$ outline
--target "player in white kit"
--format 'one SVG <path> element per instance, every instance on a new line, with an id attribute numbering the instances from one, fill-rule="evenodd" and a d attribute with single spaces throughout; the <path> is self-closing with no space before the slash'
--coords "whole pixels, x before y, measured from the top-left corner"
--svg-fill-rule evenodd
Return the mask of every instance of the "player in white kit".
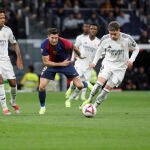
<path id="1" fill-rule="evenodd" d="M 80 108 L 82 109 L 84 105 L 91 102 L 93 97 L 97 92 L 102 89 L 102 91 L 101 92 L 97 97 L 95 102 L 94 105 L 96 107 L 102 103 L 107 97 L 107 96 L 111 90 L 115 87 L 119 86 L 123 79 L 127 68 L 132 68 L 134 62 L 139 52 L 139 47 L 130 35 L 120 32 L 120 26 L 117 21 L 112 21 L 108 26 L 108 28 L 109 34 L 102 37 L 101 41 L 99 46 L 92 64 L 90 66 L 91 68 L 95 66 L 97 63 L 103 52 L 105 52 L 105 58 L 103 59 L 102 66 L 99 73 L 97 83 L 94 85 L 89 97 L 85 102 L 83 102 Z M 129 59 L 129 50 L 133 51 Z M 104 84 L 106 84 L 104 88 L 103 89 L 102 88 Z"/>
<path id="2" fill-rule="evenodd" d="M 86 38 L 87 38 L 89 34 L 90 24 L 85 22 L 83 25 L 82 30 L 83 28 L 83 33 L 77 36 L 76 40 L 75 41 L 75 45 L 80 51 L 82 47 L 82 41 Z M 75 88 L 75 87 L 72 81 L 71 80 L 70 85 L 66 93 L 65 92 L 66 98 L 67 100 L 70 96 L 72 92 Z M 84 88 L 79 92 L 83 92 L 81 94 L 81 99 L 84 99 L 86 93 L 86 89 L 88 88 Z M 73 51 L 72 58 L 72 62 L 75 62 L 78 58 Z M 80 73 L 78 71 L 77 69 L 77 71 L 79 74 L 80 76 Z M 79 96 L 75 97 L 78 99 Z"/>
<path id="3" fill-rule="evenodd" d="M 80 60 L 82 59 L 78 58 L 77 59 L 75 62 L 75 67 L 80 76 L 82 80 L 86 81 L 88 84 L 88 88 L 90 85 L 90 83 L 89 82 L 91 78 L 91 68 L 89 66 L 92 62 L 94 58 L 96 52 L 100 41 L 96 36 L 98 28 L 97 25 L 91 24 L 93 25 L 90 25 L 89 35 L 81 40 L 80 49 L 81 54 L 87 58 Z M 78 95 L 79 91 L 80 90 L 76 88 L 69 98 L 66 101 L 66 107 L 70 107 L 70 103 L 72 99 L 73 99 Z"/>
<path id="4" fill-rule="evenodd" d="M 10 115 L 11 113 L 8 108 L 6 102 L 6 97 L 4 88 L 4 84 L 3 79 L 7 79 L 11 88 L 10 93 L 10 103 L 11 105 L 14 109 L 16 113 L 19 113 L 19 107 L 16 103 L 15 101 L 17 92 L 16 79 L 13 69 L 13 67 L 10 61 L 10 59 L 8 55 L 8 42 L 10 42 L 12 44 L 15 51 L 16 52 L 17 60 L 16 62 L 18 69 L 23 69 L 23 66 L 20 51 L 17 41 L 16 41 L 12 31 L 8 26 L 4 25 L 5 23 L 5 12 L 1 10 L 0 11 L 0 102 L 2 106 L 3 112 L 6 115 Z"/>

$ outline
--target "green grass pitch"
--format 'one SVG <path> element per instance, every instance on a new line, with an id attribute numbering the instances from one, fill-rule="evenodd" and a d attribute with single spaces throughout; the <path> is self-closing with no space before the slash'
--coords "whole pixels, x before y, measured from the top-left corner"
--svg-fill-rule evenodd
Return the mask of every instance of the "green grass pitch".
<path id="1" fill-rule="evenodd" d="M 10 116 L 4 116 L 1 112 L 0 117 L 0 149 L 3 150 L 150 150 L 150 92 L 114 92 L 110 93 L 107 100 L 98 108 L 97 115 L 93 118 L 88 118 L 84 117 L 78 107 L 81 103 L 81 101 L 72 101 L 72 106 L 70 109 L 66 109 L 64 104 L 65 100 L 63 92 L 57 93 L 51 93 L 53 92 L 47 94 L 47 109 L 46 114 L 41 116 L 38 114 L 39 108 L 39 104 L 38 97 L 37 93 L 18 93 L 17 101 L 20 106 L 22 113 L 18 115 L 14 114 L 14 113 Z M 9 107 L 12 113 L 14 111 Z"/>

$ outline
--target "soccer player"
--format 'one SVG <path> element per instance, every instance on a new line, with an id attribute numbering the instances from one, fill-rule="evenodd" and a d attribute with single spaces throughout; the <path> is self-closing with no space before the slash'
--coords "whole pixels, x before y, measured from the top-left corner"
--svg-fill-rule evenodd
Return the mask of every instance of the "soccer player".
<path id="1" fill-rule="evenodd" d="M 124 77 L 127 68 L 131 68 L 139 52 L 139 47 L 130 35 L 120 32 L 120 26 L 118 22 L 114 21 L 113 21 L 109 23 L 108 28 L 109 34 L 103 36 L 101 40 L 101 42 L 99 46 L 92 64 L 89 66 L 92 68 L 95 66 L 104 51 L 105 51 L 105 57 L 102 62 L 102 66 L 99 73 L 97 83 L 94 85 L 89 97 L 85 102 L 83 102 L 80 108 L 82 109 L 82 107 L 86 104 L 91 102 L 94 95 L 101 89 L 102 89 L 100 94 L 98 95 L 94 104 L 95 107 L 98 107 L 107 97 L 109 93 L 113 88 L 118 86 L 122 81 Z M 129 50 L 133 50 L 132 54 L 129 59 Z M 105 83 L 105 85 L 103 89 L 102 88 Z"/>
<path id="2" fill-rule="evenodd" d="M 80 52 L 85 56 L 87 57 L 84 59 L 77 58 L 77 60 L 75 62 L 75 67 L 80 76 L 82 80 L 86 81 L 88 84 L 89 86 L 90 82 L 89 82 L 91 78 L 91 68 L 89 66 L 92 62 L 96 53 L 98 46 L 100 42 L 100 41 L 96 36 L 98 29 L 97 25 L 91 24 L 93 25 L 90 25 L 89 35 L 81 41 L 79 42 L 81 42 L 80 47 Z M 79 91 L 80 90 L 76 89 L 74 91 L 66 101 L 66 103 L 72 102 L 70 101 L 74 98 L 75 98 Z M 92 88 L 92 83 L 91 85 L 91 90 Z M 85 94 L 84 96 L 84 101 L 85 99 Z M 67 108 L 67 105 L 66 106 Z"/>
<path id="3" fill-rule="evenodd" d="M 4 88 L 4 84 L 3 79 L 7 79 L 11 88 L 10 93 L 10 103 L 11 105 L 14 109 L 16 113 L 20 113 L 19 107 L 16 103 L 15 101 L 17 92 L 17 88 L 16 79 L 13 69 L 13 67 L 10 61 L 10 59 L 8 55 L 8 41 L 12 44 L 17 56 L 17 60 L 16 62 L 18 69 L 23 69 L 23 65 L 20 52 L 19 46 L 14 36 L 12 31 L 8 26 L 4 25 L 5 23 L 5 12 L 1 10 L 0 11 L 0 102 L 2 106 L 3 112 L 6 115 L 10 115 L 11 113 L 8 108 L 6 102 L 6 97 Z"/>
<path id="4" fill-rule="evenodd" d="M 41 49 L 42 59 L 45 66 L 43 69 L 43 70 L 40 77 L 39 92 L 39 98 L 41 107 L 39 113 L 41 115 L 45 113 L 46 109 L 45 105 L 46 93 L 45 89 L 49 82 L 49 80 L 54 80 L 55 74 L 58 73 L 62 73 L 66 75 L 66 77 L 72 79 L 74 84 L 78 89 L 83 89 L 81 88 L 86 87 L 89 85 L 85 82 L 82 82 L 80 78 L 71 61 L 70 62 L 72 53 L 73 49 L 77 55 L 82 59 L 86 58 L 85 57 L 81 55 L 81 54 L 77 47 L 75 46 L 69 41 L 59 36 L 58 30 L 55 28 L 49 28 L 48 31 L 48 38 L 47 38 L 43 41 L 41 45 Z"/>
<path id="5" fill-rule="evenodd" d="M 83 28 L 83 33 L 77 36 L 75 41 L 75 45 L 81 52 L 82 47 L 83 49 L 82 42 L 82 41 L 88 37 L 89 33 L 90 25 L 89 24 L 85 22 L 83 25 L 82 30 Z M 70 96 L 72 92 L 75 88 L 75 87 L 72 81 L 71 80 L 70 85 L 66 93 L 65 92 L 66 98 L 67 100 Z M 81 97 L 82 100 L 85 100 L 85 97 L 87 88 L 84 88 L 80 91 L 82 92 Z M 75 59 L 78 59 L 74 52 L 73 52 L 72 56 L 72 60 L 73 62 L 77 60 Z M 79 97 L 80 96 L 75 97 L 78 99 Z M 81 65 L 82 67 L 82 64 Z M 77 71 L 78 73 L 78 70 Z"/>

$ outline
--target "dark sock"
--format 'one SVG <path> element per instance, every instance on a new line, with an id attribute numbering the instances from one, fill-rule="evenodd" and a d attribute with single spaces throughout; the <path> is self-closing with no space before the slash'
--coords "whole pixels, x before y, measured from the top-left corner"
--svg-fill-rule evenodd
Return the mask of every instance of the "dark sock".
<path id="1" fill-rule="evenodd" d="M 45 105 L 46 93 L 45 91 L 38 91 L 39 98 L 41 107 L 44 107 Z"/>
<path id="2" fill-rule="evenodd" d="M 84 86 L 84 88 L 87 88 L 88 87 L 88 83 L 86 81 L 82 81 L 82 82 Z"/>

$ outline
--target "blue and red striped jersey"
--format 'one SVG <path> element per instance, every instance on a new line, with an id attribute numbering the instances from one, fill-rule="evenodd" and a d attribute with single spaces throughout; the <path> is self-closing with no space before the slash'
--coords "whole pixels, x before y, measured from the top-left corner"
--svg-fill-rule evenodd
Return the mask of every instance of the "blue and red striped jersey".
<path id="1" fill-rule="evenodd" d="M 64 38 L 60 37 L 59 36 L 58 43 L 56 46 L 52 46 L 50 43 L 48 38 L 43 41 L 41 45 L 41 52 L 43 56 L 49 56 L 49 60 L 55 62 L 61 62 L 67 59 L 70 60 L 71 58 L 72 53 L 73 49 L 73 44 L 68 40 Z"/>

